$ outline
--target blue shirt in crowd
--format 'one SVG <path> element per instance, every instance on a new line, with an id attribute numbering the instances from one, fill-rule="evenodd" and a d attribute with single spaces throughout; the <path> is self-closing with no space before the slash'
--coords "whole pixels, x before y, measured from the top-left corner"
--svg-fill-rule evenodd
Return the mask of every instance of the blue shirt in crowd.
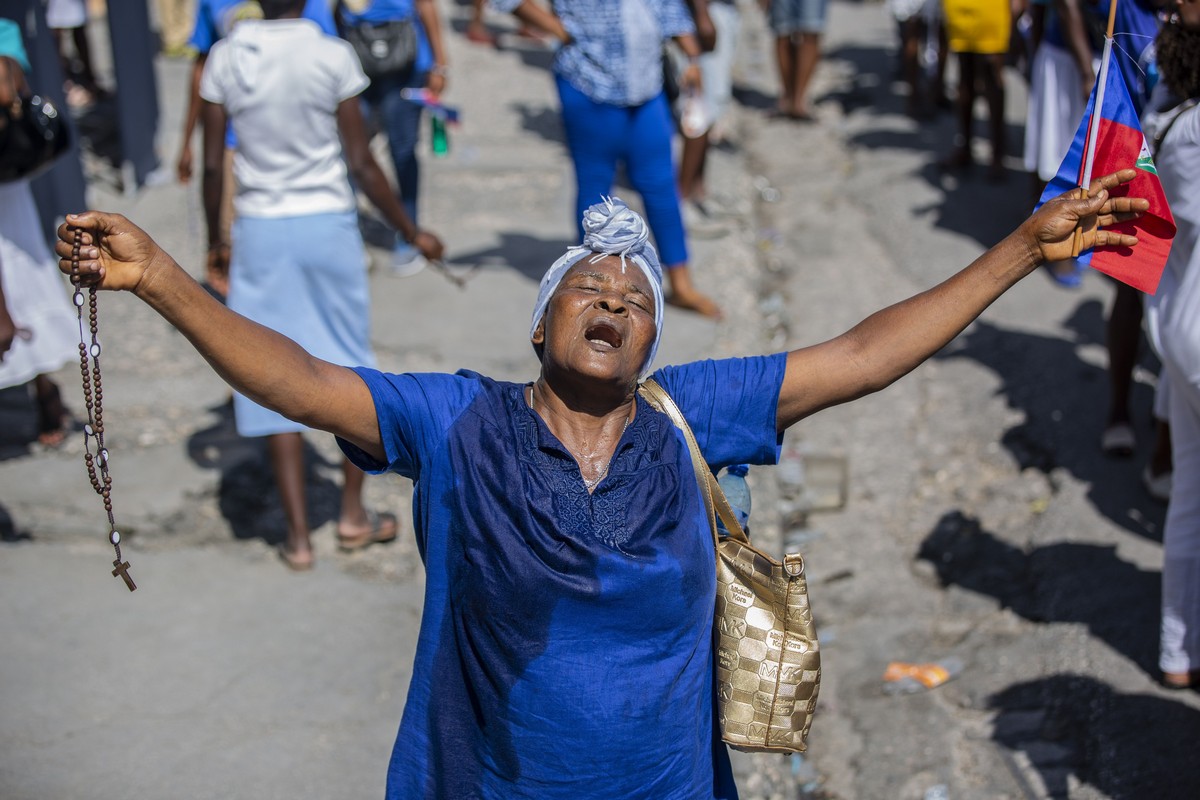
<path id="1" fill-rule="evenodd" d="M 352 25 L 360 22 L 377 23 L 411 19 L 417 32 L 417 50 L 414 68 L 417 74 L 428 71 L 434 63 L 432 50 L 422 22 L 416 13 L 413 0 L 372 0 L 361 12 L 355 13 L 343 7 L 339 13 L 344 23 Z"/>
<path id="2" fill-rule="evenodd" d="M 621 106 L 641 105 L 662 92 L 662 44 L 665 39 L 694 32 L 694 22 L 683 0 L 554 0 L 551 6 L 574 41 L 559 50 L 554 61 L 554 71 L 593 101 Z M 511 13 L 523 0 L 491 0 L 493 7 Z"/>
<path id="3" fill-rule="evenodd" d="M 617 446 L 606 476 L 589 496 L 575 460 L 528 404 L 528 385 L 498 382 L 473 373 L 395 375 L 359 368 L 375 402 L 387 463 L 379 463 L 345 441 L 340 445 L 354 463 L 369 471 L 393 471 L 414 479 L 413 524 L 426 571 L 425 601 L 411 684 L 389 769 L 387 795 L 390 800 L 494 798 L 567 799 L 595 796 L 665 800 L 736 797 L 726 751 L 714 726 L 712 629 L 716 586 L 713 540 L 686 443 L 672 422 L 638 398 L 636 415 Z M 775 413 L 786 360 L 784 355 L 696 363 L 659 370 L 655 376 L 683 410 L 710 465 L 775 462 L 780 444 Z"/>

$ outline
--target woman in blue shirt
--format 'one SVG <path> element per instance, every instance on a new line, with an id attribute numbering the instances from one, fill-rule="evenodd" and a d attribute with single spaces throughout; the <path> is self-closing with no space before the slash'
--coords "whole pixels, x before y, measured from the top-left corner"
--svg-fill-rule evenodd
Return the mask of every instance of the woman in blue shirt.
<path id="1" fill-rule="evenodd" d="M 60 268 L 69 273 L 76 228 L 82 230 L 77 264 L 84 285 L 132 291 L 184 333 L 229 383 L 264 406 L 338 436 L 346 455 L 366 469 L 395 471 L 414 480 L 414 528 L 426 571 L 426 593 L 412 680 L 388 775 L 387 798 L 575 798 L 597 796 L 670 800 L 737 797 L 714 715 L 712 629 L 716 581 L 712 537 L 682 432 L 637 395 L 637 386 L 652 364 L 662 327 L 662 271 L 643 220 L 616 200 L 586 210 L 583 246 L 570 250 L 545 273 L 531 319 L 530 340 L 542 363 L 537 380 L 522 384 L 499 382 L 474 373 L 393 375 L 332 365 L 218 304 L 142 231 L 120 216 L 91 212 L 70 217 L 60 229 Z M 686 416 L 709 466 L 774 462 L 783 431 L 811 413 L 886 387 L 941 348 L 1002 293 L 1042 263 L 1068 254 L 1077 221 L 1111 223 L 1147 206 L 1141 199 L 1110 199 L 1106 191 L 1135 175 L 1129 170 L 1094 181 L 1090 200 L 1053 200 L 963 271 L 931 290 L 872 315 L 848 333 L 816 346 L 770 356 L 697 362 L 654 372 Z M 1132 246 L 1136 238 L 1085 225 L 1084 246 Z"/>
<path id="2" fill-rule="evenodd" d="M 585 210 L 611 191 L 618 165 L 623 163 L 628 179 L 641 196 L 670 287 L 667 302 L 714 317 L 721 316 L 717 304 L 694 287 L 688 267 L 688 256 L 671 151 L 674 127 L 663 87 L 662 44 L 668 37 L 676 41 L 690 62 L 681 79 L 681 90 L 698 89 L 701 81 L 698 60 L 701 53 L 692 17 L 682 0 L 649 3 L 644 0 L 557 0 L 551 12 L 532 0 L 492 0 L 494 6 L 513 13 L 523 22 L 547 31 L 563 44 L 554 61 L 555 82 L 560 98 L 565 132 L 577 182 L 576 220 L 581 219 Z"/>

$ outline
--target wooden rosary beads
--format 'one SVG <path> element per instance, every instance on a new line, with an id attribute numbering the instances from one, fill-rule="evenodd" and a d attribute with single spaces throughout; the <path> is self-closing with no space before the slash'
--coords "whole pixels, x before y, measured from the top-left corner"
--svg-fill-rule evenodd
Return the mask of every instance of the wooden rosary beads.
<path id="1" fill-rule="evenodd" d="M 99 358 L 101 351 L 98 337 L 97 289 L 90 286 L 88 293 L 90 344 L 85 330 L 83 319 L 84 294 L 80 285 L 79 258 L 83 231 L 75 228 L 71 264 L 71 280 L 75 287 L 73 298 L 79 323 L 80 339 L 79 349 L 82 385 L 87 413 L 87 422 L 84 427 L 85 439 L 85 463 L 93 489 L 102 497 L 110 528 L 109 539 L 115 550 L 112 575 L 121 577 L 131 592 L 137 588 L 129 572 L 130 562 L 122 561 L 120 547 L 121 535 L 116 527 L 111 500 L 111 477 L 109 471 L 109 453 L 105 446 L 102 401 L 102 384 Z M 94 438 L 97 453 L 91 452 Z"/>

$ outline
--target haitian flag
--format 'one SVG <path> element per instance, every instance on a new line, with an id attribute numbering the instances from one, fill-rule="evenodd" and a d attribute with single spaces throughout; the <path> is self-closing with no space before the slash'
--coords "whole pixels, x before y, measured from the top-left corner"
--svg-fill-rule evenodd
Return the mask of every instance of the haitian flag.
<path id="1" fill-rule="evenodd" d="M 1170 250 L 1176 227 L 1131 99 L 1119 69 L 1111 68 L 1100 72 L 1107 75 L 1093 165 L 1092 176 L 1102 176 L 1133 165 L 1139 174 L 1133 180 L 1110 191 L 1110 197 L 1131 196 L 1146 198 L 1150 204 L 1149 210 L 1137 219 L 1112 225 L 1107 229 L 1137 236 L 1139 241 L 1135 248 L 1106 248 L 1084 251 L 1076 260 L 1148 294 L 1155 293 Z M 1098 79 L 1071 146 L 1054 179 L 1048 183 L 1035 209 L 1050 199 L 1077 188 L 1082 180 L 1089 122 L 1092 116 L 1100 83 Z"/>

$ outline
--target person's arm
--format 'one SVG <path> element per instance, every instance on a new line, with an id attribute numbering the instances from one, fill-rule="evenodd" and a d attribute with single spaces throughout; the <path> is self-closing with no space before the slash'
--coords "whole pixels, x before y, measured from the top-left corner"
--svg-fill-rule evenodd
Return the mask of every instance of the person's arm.
<path id="1" fill-rule="evenodd" d="M 717 32 L 709 11 L 709 5 L 708 0 L 685 0 L 690 11 L 695 25 L 697 40 L 703 52 L 712 52 L 716 46 L 717 38 Z"/>
<path id="2" fill-rule="evenodd" d="M 426 88 L 435 95 L 439 95 L 445 90 L 445 86 L 448 75 L 449 63 L 443 42 L 441 22 L 435 2 L 431 0 L 416 0 L 415 8 L 426 34 L 432 53 L 434 64 L 430 70 L 426 83 Z"/>
<path id="3" fill-rule="evenodd" d="M 416 247 L 427 259 L 436 260 L 442 258 L 444 249 L 440 240 L 434 234 L 418 229 L 392 191 L 385 176 L 370 151 L 369 143 L 358 97 L 354 96 L 341 101 L 337 108 L 336 116 L 345 154 L 353 180 L 405 240 Z"/>
<path id="4" fill-rule="evenodd" d="M 533 0 L 523 0 L 520 4 L 513 8 L 512 12 L 519 20 L 527 25 L 547 32 L 562 45 L 570 44 L 572 37 L 566 30 L 560 17 Z"/>
<path id="5" fill-rule="evenodd" d="M 1068 199 L 1069 193 L 1047 203 L 1006 238 L 975 260 L 971 265 L 934 288 L 878 312 L 835 339 L 789 353 L 778 404 L 777 425 L 780 432 L 812 413 L 883 389 L 921 364 L 955 337 L 1004 292 L 1043 263 L 1070 258 L 1072 236 L 1078 220 L 1084 223 L 1083 247 L 1136 245 L 1136 237 L 1103 230 L 1104 226 L 1136 217 L 1150 205 L 1142 198 L 1111 198 L 1107 190 L 1133 179 L 1136 170 L 1128 169 L 1092 181 L 1089 199 Z"/>
<path id="6" fill-rule="evenodd" d="M 230 243 L 225 241 L 220 218 L 225 174 L 226 134 L 228 119 L 224 106 L 204 100 L 202 104 L 203 153 L 202 194 L 208 244 L 206 272 L 211 283 L 224 282 L 228 274 L 230 254 Z"/>
<path id="7" fill-rule="evenodd" d="M 201 113 L 200 83 L 207 58 L 207 54 L 198 54 L 194 60 L 189 88 L 188 105 L 184 120 L 180 150 L 177 162 L 177 176 L 180 183 L 188 183 L 192 176 L 193 155 L 192 150 L 192 138 Z"/>
<path id="8" fill-rule="evenodd" d="M 1080 74 L 1084 99 L 1090 96 L 1095 80 L 1093 65 L 1094 54 L 1088 37 L 1081 3 L 1088 0 L 1053 0 L 1055 11 L 1059 16 L 1067 47 Z"/>
<path id="9" fill-rule="evenodd" d="M 373 400 L 367 385 L 350 369 L 317 359 L 285 336 L 236 314 L 214 299 L 143 231 L 120 215 L 90 211 L 68 217 L 58 230 L 59 241 L 55 246 L 61 272 L 70 275 L 75 229 L 82 230 L 79 266 L 81 286 L 133 292 L 179 330 L 229 385 L 261 405 L 308 426 L 340 436 L 382 462 L 385 457 Z"/>

